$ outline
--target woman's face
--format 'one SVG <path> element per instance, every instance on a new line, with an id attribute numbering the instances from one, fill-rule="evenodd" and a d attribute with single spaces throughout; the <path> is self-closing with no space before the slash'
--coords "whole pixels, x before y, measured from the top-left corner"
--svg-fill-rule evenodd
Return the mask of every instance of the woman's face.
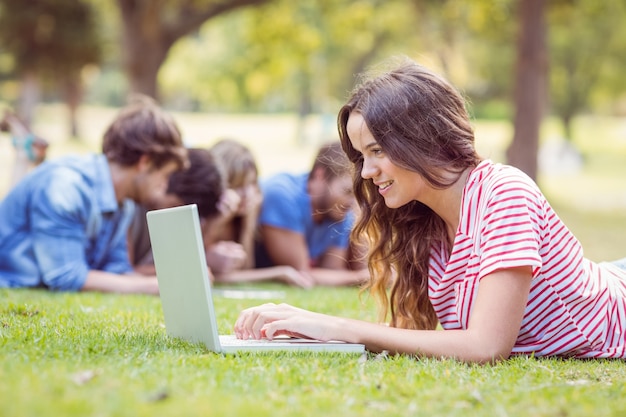
<path id="1" fill-rule="evenodd" d="M 378 187 L 378 191 L 389 208 L 398 208 L 412 201 L 417 200 L 423 202 L 433 190 L 418 173 L 406 169 L 394 164 L 386 154 L 373 136 L 360 113 L 352 112 L 348 118 L 346 130 L 353 148 L 363 155 L 363 164 L 361 175 L 363 179 L 370 180 Z"/>
<path id="2" fill-rule="evenodd" d="M 236 191 L 240 198 L 240 203 L 236 214 L 243 215 L 247 210 L 248 206 L 255 198 L 258 193 L 258 181 L 256 173 L 252 171 L 250 171 L 242 178 L 238 181 L 239 183 L 232 188 Z"/>

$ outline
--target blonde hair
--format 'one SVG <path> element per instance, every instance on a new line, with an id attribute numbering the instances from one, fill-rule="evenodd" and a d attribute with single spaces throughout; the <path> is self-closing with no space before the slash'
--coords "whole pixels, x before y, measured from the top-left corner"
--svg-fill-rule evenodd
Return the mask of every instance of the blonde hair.
<path id="1" fill-rule="evenodd" d="M 253 172 L 256 180 L 258 177 L 258 168 L 254 157 L 250 149 L 234 139 L 225 138 L 220 140 L 213 145 L 210 150 L 215 159 L 222 167 L 227 183 L 230 188 L 237 188 L 243 185 L 251 172 Z"/>

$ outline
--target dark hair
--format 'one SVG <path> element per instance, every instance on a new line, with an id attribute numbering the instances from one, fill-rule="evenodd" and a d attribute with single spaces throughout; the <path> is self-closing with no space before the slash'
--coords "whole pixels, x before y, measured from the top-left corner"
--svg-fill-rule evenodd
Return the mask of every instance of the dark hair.
<path id="1" fill-rule="evenodd" d="M 198 207 L 198 213 L 200 217 L 207 218 L 216 216 L 219 211 L 217 205 L 225 188 L 225 181 L 224 176 L 215 160 L 210 152 L 205 149 L 192 148 L 188 150 L 189 166 L 187 169 L 176 171 L 170 176 L 167 193 L 177 195 L 185 205 L 190 204 L 196 204 Z"/>
<path id="2" fill-rule="evenodd" d="M 106 155 L 107 159 L 123 166 L 131 166 L 137 163 L 142 155 L 148 155 L 157 169 L 172 161 L 176 162 L 180 169 L 187 164 L 186 150 L 183 145 L 180 132 L 172 117 L 158 106 L 155 101 L 144 95 L 134 95 L 128 105 L 121 110 L 106 131 L 103 138 L 102 152 Z"/>
<path id="3" fill-rule="evenodd" d="M 342 149 L 342 145 L 340 141 L 333 141 L 327 143 L 320 147 L 314 161 L 309 177 L 311 177 L 316 169 L 321 168 L 323 169 L 326 180 L 330 180 L 351 173 L 351 169 L 350 162 Z"/>
<path id="4" fill-rule="evenodd" d="M 449 246 L 444 221 L 427 206 L 416 201 L 395 209 L 388 208 L 372 181 L 364 180 L 360 175 L 363 165 L 363 155 L 352 147 L 347 131 L 347 121 L 352 112 L 361 114 L 369 130 L 387 156 L 399 167 L 418 173 L 435 188 L 446 188 L 452 185 L 468 167 L 476 167 L 481 160 L 474 148 L 474 135 L 463 97 L 447 81 L 409 59 L 404 59 L 390 70 L 369 79 L 365 79 L 355 88 L 348 101 L 340 110 L 338 116 L 338 128 L 343 149 L 354 166 L 354 193 L 360 208 L 360 215 L 353 230 L 353 239 L 369 243 L 368 263 L 372 279 L 367 286 L 380 302 L 380 315 L 382 320 L 391 312 L 391 326 L 420 329 L 432 329 L 436 327 L 437 319 L 428 297 L 428 275 L 430 252 L 435 245 Z"/>

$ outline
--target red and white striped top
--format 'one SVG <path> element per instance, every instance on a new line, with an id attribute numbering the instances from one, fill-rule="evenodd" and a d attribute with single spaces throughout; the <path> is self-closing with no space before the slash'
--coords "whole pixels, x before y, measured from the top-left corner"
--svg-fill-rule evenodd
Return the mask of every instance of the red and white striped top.
<path id="1" fill-rule="evenodd" d="M 583 257 L 581 245 L 556 214 L 534 182 L 518 169 L 484 160 L 469 176 L 464 190 L 461 208 L 461 219 L 450 256 L 441 248 L 433 248 L 430 264 L 429 296 L 443 329 L 466 329 L 480 281 L 483 277 L 497 270 L 522 266 L 532 266 L 533 279 L 522 325 L 513 350 L 514 354 L 532 354 L 539 356 L 605 357 L 626 358 L 626 272 L 611 263 L 595 263 Z"/>

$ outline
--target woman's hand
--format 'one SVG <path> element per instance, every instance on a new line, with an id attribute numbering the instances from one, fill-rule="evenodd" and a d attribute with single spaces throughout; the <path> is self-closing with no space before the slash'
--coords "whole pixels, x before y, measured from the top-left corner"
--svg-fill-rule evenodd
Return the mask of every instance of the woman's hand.
<path id="1" fill-rule="evenodd" d="M 241 197 L 237 191 L 229 188 L 225 190 L 220 199 L 217 205 L 218 209 L 220 212 L 221 222 L 227 222 L 237 215 L 242 201 Z"/>
<path id="2" fill-rule="evenodd" d="M 248 185 L 243 191 L 242 201 L 239 214 L 243 216 L 252 217 L 255 221 L 259 213 L 263 200 L 263 196 L 259 187 L 255 184 Z"/>
<path id="3" fill-rule="evenodd" d="M 207 248 L 206 257 L 207 265 L 217 274 L 226 273 L 241 269 L 245 262 L 247 257 L 246 253 L 242 245 L 238 243 L 230 241 L 220 241 Z"/>
<path id="4" fill-rule="evenodd" d="M 304 288 L 312 288 L 315 284 L 315 282 L 311 275 L 306 273 L 301 272 L 290 266 L 284 265 L 273 267 L 277 274 L 277 279 L 281 280 L 287 284 L 296 286 Z"/>
<path id="5" fill-rule="evenodd" d="M 314 339 L 323 341 L 336 340 L 331 334 L 335 321 L 332 317 L 297 308 L 287 304 L 278 304 L 269 303 L 246 309 L 242 311 L 234 326 L 235 335 L 241 339 L 259 339 L 266 338 L 270 340 L 277 336 L 284 335 L 294 337 Z"/>

